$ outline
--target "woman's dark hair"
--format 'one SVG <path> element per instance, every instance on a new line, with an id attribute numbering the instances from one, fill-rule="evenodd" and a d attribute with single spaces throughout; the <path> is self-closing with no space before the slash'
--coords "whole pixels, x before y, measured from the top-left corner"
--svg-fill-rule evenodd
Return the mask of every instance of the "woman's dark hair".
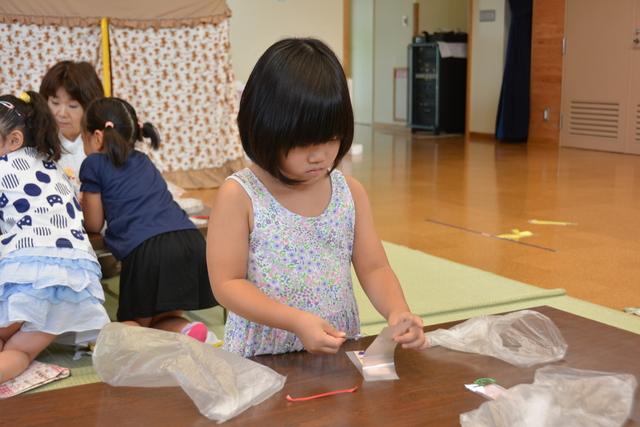
<path id="1" fill-rule="evenodd" d="M 281 157 L 287 155 L 291 149 L 339 139 L 340 145 L 332 170 L 336 167 L 350 148 L 353 138 L 353 113 L 347 83 L 341 64 L 331 49 L 321 41 L 309 38 L 289 38 L 277 42 L 266 50 L 253 69 L 242 95 L 237 121 L 243 148 L 251 160 L 283 183 L 294 184 L 299 182 L 283 175 L 280 165 Z"/>
<path id="2" fill-rule="evenodd" d="M 139 121 L 134 108 L 127 102 L 118 98 L 102 98 L 94 101 L 87 107 L 83 119 L 83 131 L 90 133 L 99 130 L 103 131 L 103 137 L 104 151 L 112 163 L 117 167 L 122 166 L 134 149 L 135 143 L 149 137 L 153 149 L 158 149 L 160 142 L 160 137 L 158 131 L 152 124 L 147 122 L 143 124 Z M 106 126 L 109 121 L 114 126 Z"/>
<path id="3" fill-rule="evenodd" d="M 95 69 L 90 63 L 85 62 L 62 61 L 57 63 L 49 69 L 42 80 L 39 92 L 47 101 L 49 97 L 54 97 L 59 88 L 64 88 L 71 98 L 78 101 L 85 111 L 91 101 L 104 97 L 102 84 L 96 73 Z"/>
<path id="4" fill-rule="evenodd" d="M 23 147 L 34 147 L 37 151 L 51 160 L 59 160 L 61 153 L 61 145 L 58 135 L 58 127 L 45 100 L 37 92 L 27 91 L 26 96 L 19 98 L 12 95 L 0 95 L 0 133 L 4 140 L 14 129 L 22 132 L 24 138 Z"/>

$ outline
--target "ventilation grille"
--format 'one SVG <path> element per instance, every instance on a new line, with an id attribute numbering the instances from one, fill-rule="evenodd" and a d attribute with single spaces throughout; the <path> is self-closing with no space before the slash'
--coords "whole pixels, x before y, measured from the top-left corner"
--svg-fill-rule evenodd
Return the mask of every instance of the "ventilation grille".
<path id="1" fill-rule="evenodd" d="M 636 143 L 640 143 L 640 105 L 636 105 L 635 125 L 635 141 Z"/>
<path id="2" fill-rule="evenodd" d="M 571 101 L 570 108 L 569 133 L 573 135 L 587 136 L 612 139 L 618 139 L 619 118 L 620 110 L 618 103 L 595 102 L 579 101 Z"/>

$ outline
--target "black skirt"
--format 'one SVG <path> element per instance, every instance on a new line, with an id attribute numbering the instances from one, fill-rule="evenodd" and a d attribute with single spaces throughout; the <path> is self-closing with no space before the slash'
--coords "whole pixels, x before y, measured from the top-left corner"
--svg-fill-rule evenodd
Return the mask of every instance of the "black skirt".
<path id="1" fill-rule="evenodd" d="M 119 306 L 117 316 L 119 321 L 150 317 L 169 311 L 180 310 L 196 310 L 209 308 L 217 305 L 210 286 L 206 263 L 206 243 L 201 233 L 194 229 L 190 229 L 165 233 L 149 238 L 133 250 L 122 262 L 122 270 L 120 278 Z"/>

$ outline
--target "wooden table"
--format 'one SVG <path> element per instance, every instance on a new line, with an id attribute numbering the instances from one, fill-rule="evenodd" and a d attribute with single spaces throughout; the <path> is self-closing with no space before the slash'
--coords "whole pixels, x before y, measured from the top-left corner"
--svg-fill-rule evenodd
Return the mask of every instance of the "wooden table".
<path id="1" fill-rule="evenodd" d="M 260 405 L 253 407 L 223 425 L 232 426 L 258 425 L 262 427 L 291 425 L 322 426 L 350 425 L 359 426 L 459 426 L 459 414 L 477 408 L 485 399 L 466 390 L 463 385 L 481 377 L 493 377 L 503 386 L 510 387 L 520 383 L 532 383 L 536 367 L 525 369 L 515 367 L 493 358 L 457 352 L 438 347 L 422 352 L 397 349 L 396 364 L 400 380 L 396 381 L 364 383 L 361 376 L 342 351 L 336 356 L 322 356 L 299 353 L 275 356 L 259 356 L 254 359 L 289 377 L 283 389 Z M 116 388 L 100 383 L 12 398 L 0 402 L 0 424 L 11 426 L 44 425 L 85 426 L 90 425 L 107 426 L 149 425 L 158 426 L 197 426 L 212 423 L 199 413 L 187 396 L 178 388 Z M 537 307 L 536 310 L 550 317 L 560 329 L 570 346 L 565 361 L 559 363 L 575 368 L 630 373 L 640 380 L 640 336 L 549 307 Z M 361 386 L 355 393 L 338 395 L 305 402 L 286 402 L 285 395 L 303 396 L 356 386 Z M 632 418 L 624 426 L 640 426 L 640 396 L 637 392 Z M 364 349 L 373 338 L 346 343 L 343 350 Z M 450 327 L 453 323 L 424 328 Z"/>

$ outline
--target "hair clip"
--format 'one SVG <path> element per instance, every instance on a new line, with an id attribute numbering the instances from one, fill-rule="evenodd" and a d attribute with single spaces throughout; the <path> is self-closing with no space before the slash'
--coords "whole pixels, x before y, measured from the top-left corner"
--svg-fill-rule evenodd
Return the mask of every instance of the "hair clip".
<path id="1" fill-rule="evenodd" d="M 13 111 L 17 116 L 21 118 L 22 117 L 22 113 L 20 113 L 13 103 L 4 100 L 0 100 L 0 105 L 4 106 L 5 107 L 10 111 Z"/>
<path id="2" fill-rule="evenodd" d="M 23 92 L 20 93 L 18 97 L 20 99 L 26 103 L 31 103 L 31 96 L 27 93 L 23 91 Z"/>
<path id="3" fill-rule="evenodd" d="M 105 130 L 107 128 L 114 128 L 114 126 L 113 122 L 109 121 L 106 121 L 104 126 Z"/>
<path id="4" fill-rule="evenodd" d="M 11 110 L 15 109 L 15 106 L 13 104 L 8 101 L 0 100 L 0 105 L 2 105 L 8 109 Z"/>

